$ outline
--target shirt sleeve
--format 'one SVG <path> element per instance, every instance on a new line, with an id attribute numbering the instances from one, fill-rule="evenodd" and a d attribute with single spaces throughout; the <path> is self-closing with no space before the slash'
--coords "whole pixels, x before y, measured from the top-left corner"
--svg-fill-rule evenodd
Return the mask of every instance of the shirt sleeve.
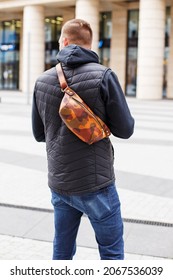
<path id="1" fill-rule="evenodd" d="M 45 142 L 45 140 L 44 125 L 42 121 L 42 120 L 38 111 L 38 108 L 36 102 L 35 92 L 34 90 L 32 105 L 32 129 L 34 137 L 37 140 L 35 141 L 41 142 Z"/>
<path id="2" fill-rule="evenodd" d="M 105 105 L 107 120 L 107 124 L 112 134 L 117 137 L 127 139 L 133 134 L 134 128 L 134 119 L 131 114 L 127 103 L 123 92 L 117 77 L 114 72 L 110 69 L 109 68 L 106 72 L 102 81 L 101 88 L 101 92 Z"/>

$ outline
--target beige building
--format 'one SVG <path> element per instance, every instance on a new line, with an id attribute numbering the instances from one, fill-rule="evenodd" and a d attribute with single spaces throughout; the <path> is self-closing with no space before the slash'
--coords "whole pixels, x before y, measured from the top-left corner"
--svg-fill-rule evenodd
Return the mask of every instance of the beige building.
<path id="1" fill-rule="evenodd" d="M 46 69 L 50 68 L 56 64 L 56 55 L 58 51 L 58 41 L 62 24 L 68 20 L 74 18 L 82 18 L 88 21 L 91 25 L 94 32 L 93 48 L 99 55 L 101 63 L 112 68 L 118 76 L 123 89 L 127 96 L 134 96 L 141 99 L 152 99 L 173 98 L 173 23 L 173 0 L 141 0 L 137 1 L 113 0 L 2 0 L 0 3 L 0 90 L 14 90 L 18 89 L 25 93 L 32 92 L 35 79 Z"/>

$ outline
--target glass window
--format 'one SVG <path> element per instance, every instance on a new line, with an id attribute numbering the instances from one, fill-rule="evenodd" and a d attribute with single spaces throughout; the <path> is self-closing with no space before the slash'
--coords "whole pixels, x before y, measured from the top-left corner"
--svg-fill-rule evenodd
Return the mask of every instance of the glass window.
<path id="1" fill-rule="evenodd" d="M 112 33 L 112 27 L 111 12 L 105 12 L 100 14 L 100 25 L 99 42 L 99 53 L 100 63 L 108 67 L 109 67 L 110 61 L 110 44 Z"/>
<path id="2" fill-rule="evenodd" d="M 138 38 L 138 34 L 139 14 L 139 10 L 130 10 L 128 13 L 128 29 L 127 48 L 127 58 L 126 77 L 126 94 L 129 96 L 135 96 L 136 94 L 136 85 L 137 65 L 137 58 Z"/>
<path id="3" fill-rule="evenodd" d="M 18 89 L 19 81 L 19 45 L 20 37 L 21 21 L 19 20 L 14 20 L 10 21 L 6 21 L 0 22 L 0 89 Z"/>
<path id="4" fill-rule="evenodd" d="M 58 43 L 60 35 L 63 22 L 63 18 L 60 16 L 55 16 L 57 17 L 52 17 L 48 18 L 48 16 L 45 20 L 45 70 L 46 70 L 52 67 L 57 64 L 56 56 L 58 52 L 59 48 L 59 47 Z"/>
<path id="5" fill-rule="evenodd" d="M 166 9 L 166 14 L 165 31 L 165 41 L 164 56 L 164 60 L 163 65 L 164 69 L 163 84 L 163 97 L 166 97 L 167 81 L 167 68 L 169 52 L 170 49 L 169 48 L 170 31 L 171 29 L 171 14 L 170 16 L 171 9 L 172 8 L 168 7 Z"/>

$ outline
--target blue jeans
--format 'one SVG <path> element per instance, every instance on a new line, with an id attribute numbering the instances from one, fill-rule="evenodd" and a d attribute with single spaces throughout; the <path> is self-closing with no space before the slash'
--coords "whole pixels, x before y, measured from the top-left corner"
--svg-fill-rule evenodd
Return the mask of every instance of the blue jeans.
<path id="1" fill-rule="evenodd" d="M 52 203 L 54 207 L 54 213 L 55 235 L 53 245 L 53 260 L 72 260 L 76 250 L 76 238 L 82 215 L 85 213 L 88 217 L 94 230 L 99 250 L 101 260 L 120 260 L 124 259 L 123 225 L 120 209 L 120 201 L 114 184 L 98 191 L 81 195 L 62 195 L 52 191 Z"/>

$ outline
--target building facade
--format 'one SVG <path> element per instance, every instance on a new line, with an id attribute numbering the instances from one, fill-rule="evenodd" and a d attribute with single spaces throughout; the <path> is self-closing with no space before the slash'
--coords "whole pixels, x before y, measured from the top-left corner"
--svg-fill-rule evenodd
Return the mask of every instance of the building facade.
<path id="1" fill-rule="evenodd" d="M 34 84 L 36 79 L 44 70 L 48 69 L 56 64 L 56 55 L 58 51 L 58 41 L 62 25 L 68 20 L 74 18 L 81 18 L 87 20 L 91 25 L 93 30 L 94 36 L 92 49 L 99 54 L 100 62 L 105 65 L 112 68 L 118 76 L 122 87 L 127 96 L 133 96 L 140 99 L 152 99 L 173 98 L 173 23 L 173 0 L 141 0 L 137 1 L 133 0 L 129 1 L 121 0 L 25 0 L 2 0 L 0 3 L 0 90 L 20 90 L 24 93 L 32 93 Z"/>

